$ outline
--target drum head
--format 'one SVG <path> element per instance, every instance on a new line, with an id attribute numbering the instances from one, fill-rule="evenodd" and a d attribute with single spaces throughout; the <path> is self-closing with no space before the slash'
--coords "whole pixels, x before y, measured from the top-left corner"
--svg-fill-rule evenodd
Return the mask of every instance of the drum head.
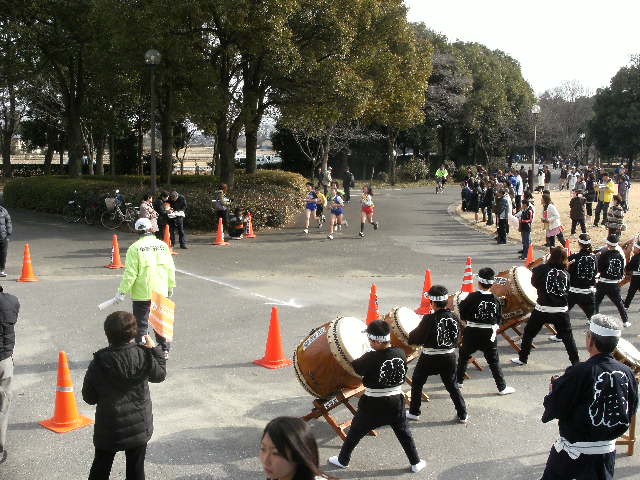
<path id="1" fill-rule="evenodd" d="M 422 317 L 414 312 L 414 311 L 406 307 L 398 307 L 395 312 L 395 316 L 398 326 L 404 335 L 408 337 L 409 333 L 413 331 L 418 326 L 421 321 Z"/>
<path id="2" fill-rule="evenodd" d="M 336 322 L 334 328 L 336 343 L 338 343 L 344 355 L 348 361 L 352 361 L 360 357 L 370 349 L 370 345 L 365 331 L 367 327 L 365 323 L 360 320 L 353 317 L 340 317 Z"/>
<path id="3" fill-rule="evenodd" d="M 523 295 L 526 301 L 530 303 L 531 305 L 535 305 L 537 301 L 537 292 L 535 288 L 531 283 L 532 273 L 528 268 L 522 266 L 518 266 L 514 268 L 513 277 L 518 289 Z"/>
<path id="4" fill-rule="evenodd" d="M 640 370 L 640 351 L 632 344 L 626 340 L 622 338 L 620 338 L 616 349 L 622 357 L 623 356 L 630 364 L 635 365 L 635 370 Z"/>

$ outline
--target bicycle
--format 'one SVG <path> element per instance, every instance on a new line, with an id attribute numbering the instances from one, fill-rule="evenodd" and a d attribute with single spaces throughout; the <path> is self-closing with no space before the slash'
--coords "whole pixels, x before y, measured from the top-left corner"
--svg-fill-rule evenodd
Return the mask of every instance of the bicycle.
<path id="1" fill-rule="evenodd" d="M 435 193 L 437 194 L 444 193 L 445 183 L 446 180 L 444 179 L 441 180 L 439 179 L 436 184 L 436 189 Z"/>
<path id="2" fill-rule="evenodd" d="M 77 191 L 74 191 L 74 199 L 69 201 L 65 206 L 62 211 L 63 219 L 68 223 L 78 223 L 84 216 L 84 209 L 81 201 Z"/>
<path id="3" fill-rule="evenodd" d="M 86 204 L 84 210 L 84 220 L 87 225 L 93 225 L 99 222 L 104 209 L 102 206 L 103 205 L 104 197 L 101 197 L 93 195 L 93 196 L 87 199 Z"/>
<path id="4" fill-rule="evenodd" d="M 123 195 L 120 194 L 118 190 L 115 190 L 116 196 L 114 197 L 108 197 L 104 199 L 106 210 L 102 214 L 100 218 L 101 224 L 106 228 L 110 230 L 114 230 L 126 223 L 131 232 L 135 231 L 135 223 L 139 216 L 139 208 L 134 206 L 130 203 L 125 203 Z"/>

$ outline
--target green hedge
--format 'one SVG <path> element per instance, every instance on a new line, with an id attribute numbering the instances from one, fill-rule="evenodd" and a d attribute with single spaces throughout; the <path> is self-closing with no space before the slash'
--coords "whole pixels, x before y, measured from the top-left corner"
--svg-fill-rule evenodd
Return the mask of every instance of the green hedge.
<path id="1" fill-rule="evenodd" d="M 63 208 L 73 196 L 75 190 L 82 196 L 102 195 L 109 194 L 118 188 L 126 197 L 126 201 L 137 204 L 148 190 L 148 177 L 130 176 L 104 177 L 84 177 L 77 179 L 61 176 L 39 176 L 11 180 L 4 186 L 4 199 L 7 206 L 13 208 L 22 208 L 51 213 L 61 213 Z M 234 189 L 228 192 L 228 197 L 232 199 L 234 205 L 252 211 L 255 228 L 268 227 L 283 227 L 302 208 L 306 179 L 299 174 L 277 170 L 269 170 L 247 175 L 241 171 L 236 173 L 236 184 Z M 188 227 L 198 230 L 211 231 L 213 227 L 213 198 L 220 182 L 215 176 L 177 176 L 172 179 L 172 186 L 165 189 L 175 189 L 186 197 L 188 206 L 185 222 Z"/>

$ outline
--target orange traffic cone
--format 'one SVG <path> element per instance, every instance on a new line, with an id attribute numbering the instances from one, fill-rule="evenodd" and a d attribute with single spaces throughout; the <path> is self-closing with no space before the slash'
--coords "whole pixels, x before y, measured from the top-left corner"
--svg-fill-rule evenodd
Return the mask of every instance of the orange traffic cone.
<path id="1" fill-rule="evenodd" d="M 94 423 L 93 419 L 80 415 L 78 412 L 70 371 L 68 365 L 67 355 L 64 351 L 60 351 L 59 356 L 58 375 L 56 393 L 56 401 L 55 405 L 54 416 L 50 419 L 39 422 L 44 427 L 58 433 L 65 433 Z"/>
<path id="2" fill-rule="evenodd" d="M 253 229 L 252 215 L 250 211 L 248 214 L 249 219 L 248 222 L 248 231 L 246 235 L 245 234 L 245 238 L 256 238 L 256 236 Z"/>
<path id="3" fill-rule="evenodd" d="M 471 257 L 468 257 L 467 260 L 465 271 L 462 284 L 461 291 L 470 293 L 475 291 L 473 280 L 472 265 L 472 261 Z"/>
<path id="4" fill-rule="evenodd" d="M 26 242 L 24 250 L 23 265 L 21 277 L 16 281 L 21 282 L 35 282 L 39 281 L 35 274 L 33 270 L 30 252 L 30 246 Z"/>
<path id="5" fill-rule="evenodd" d="M 292 361 L 286 358 L 284 352 L 281 333 L 278 309 L 275 305 L 272 310 L 268 336 L 264 357 L 262 359 L 256 360 L 252 363 L 271 369 L 277 369 L 292 365 Z"/>
<path id="6" fill-rule="evenodd" d="M 568 238 L 565 243 L 565 248 L 567 251 L 567 256 L 570 256 L 572 254 L 571 251 L 570 241 Z"/>
<path id="7" fill-rule="evenodd" d="M 125 265 L 121 263 L 120 251 L 119 246 L 117 234 L 113 234 L 113 242 L 111 259 L 111 263 L 104 268 L 116 269 L 120 269 L 125 267 Z"/>
<path id="8" fill-rule="evenodd" d="M 377 292 L 377 288 L 375 284 L 372 284 L 368 309 L 366 321 L 367 325 L 374 321 L 382 319 L 381 318 L 379 311 Z"/>
<path id="9" fill-rule="evenodd" d="M 428 293 L 432 286 L 432 281 L 430 269 L 426 269 L 422 296 L 420 306 L 414 311 L 418 314 L 423 315 L 428 314 L 432 312 L 432 308 Z"/>
<path id="10" fill-rule="evenodd" d="M 171 254 L 174 255 L 178 255 L 178 253 L 173 250 L 172 245 L 170 234 L 170 229 L 169 225 L 165 225 L 163 240 L 167 245 Z"/>
<path id="11" fill-rule="evenodd" d="M 533 245 L 529 245 L 526 261 L 525 262 L 525 266 L 528 266 L 535 261 L 534 256 L 534 252 Z"/>
<path id="12" fill-rule="evenodd" d="M 219 218 L 218 225 L 217 233 L 215 242 L 213 242 L 213 245 L 221 246 L 225 246 L 230 245 L 229 243 L 224 241 L 223 222 L 222 218 Z"/>

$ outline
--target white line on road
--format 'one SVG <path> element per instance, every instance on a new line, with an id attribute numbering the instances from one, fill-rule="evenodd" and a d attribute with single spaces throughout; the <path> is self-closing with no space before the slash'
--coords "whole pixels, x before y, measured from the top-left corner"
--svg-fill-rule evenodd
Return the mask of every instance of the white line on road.
<path id="1" fill-rule="evenodd" d="M 202 280 L 206 281 L 234 290 L 242 292 L 251 296 L 259 298 L 268 301 L 264 304 L 279 306 L 285 306 L 295 308 L 303 308 L 303 306 L 296 303 L 293 298 L 288 301 L 284 301 L 253 292 L 249 292 L 237 286 L 213 278 L 207 277 L 189 272 L 180 269 L 176 269 L 176 272 Z"/>

